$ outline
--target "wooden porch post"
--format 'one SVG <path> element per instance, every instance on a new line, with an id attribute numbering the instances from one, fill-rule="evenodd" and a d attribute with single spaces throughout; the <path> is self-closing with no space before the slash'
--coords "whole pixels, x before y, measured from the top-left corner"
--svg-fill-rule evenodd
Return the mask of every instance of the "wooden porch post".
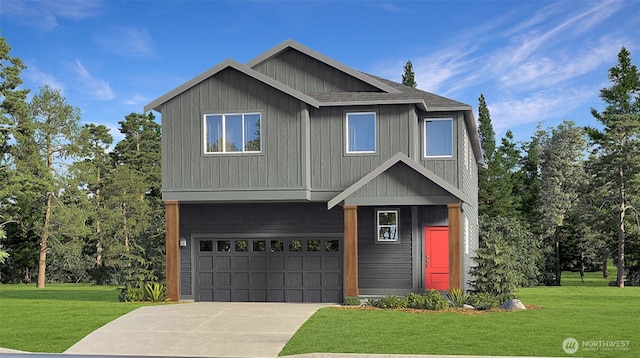
<path id="1" fill-rule="evenodd" d="M 357 206 L 343 206 L 344 214 L 344 297 L 359 297 L 358 278 L 358 244 L 357 211 Z"/>
<path id="2" fill-rule="evenodd" d="M 166 277 L 167 299 L 176 302 L 180 300 L 179 273 L 179 216 L 179 203 L 176 201 L 165 201 L 166 235 Z"/>
<path id="3" fill-rule="evenodd" d="M 449 250 L 449 288 L 462 288 L 462 259 L 461 255 L 462 241 L 461 234 L 462 236 L 461 227 L 461 204 L 448 204 L 448 214 Z"/>

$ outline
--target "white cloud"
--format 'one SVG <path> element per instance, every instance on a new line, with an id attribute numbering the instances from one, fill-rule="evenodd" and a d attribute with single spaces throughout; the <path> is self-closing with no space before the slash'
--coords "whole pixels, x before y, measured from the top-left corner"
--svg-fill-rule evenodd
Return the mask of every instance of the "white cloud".
<path id="1" fill-rule="evenodd" d="M 103 5 L 102 1 L 69 0 L 63 1 L 41 0 L 36 1 L 16 0 L 2 1 L 2 16 L 9 16 L 13 20 L 27 27 L 32 27 L 44 32 L 48 32 L 54 30 L 58 25 L 60 19 L 82 20 L 96 16 L 102 13 Z"/>
<path id="2" fill-rule="evenodd" d="M 527 96 L 514 99 L 509 99 L 499 100 L 493 103 L 489 101 L 488 105 L 493 125 L 497 133 L 502 132 L 510 128 L 516 127 L 523 124 L 540 122 L 552 118 L 559 118 L 567 115 L 587 101 L 597 95 L 597 91 L 590 87 L 585 87 L 569 91 L 565 90 L 539 91 Z M 568 118 L 566 119 L 577 120 L 576 118 Z"/>
<path id="3" fill-rule="evenodd" d="M 126 105 L 137 106 L 141 107 L 149 102 L 149 98 L 138 93 L 137 93 L 127 97 L 122 102 Z"/>
<path id="4" fill-rule="evenodd" d="M 73 69 L 77 77 L 79 84 L 93 97 L 100 100 L 111 100 L 115 98 L 115 95 L 112 90 L 108 82 L 104 80 L 96 78 L 84 67 L 80 61 L 76 61 L 73 66 Z"/>
<path id="5" fill-rule="evenodd" d="M 24 72 L 24 77 L 25 81 L 33 84 L 37 87 L 41 87 L 45 85 L 49 85 L 51 87 L 59 90 L 62 92 L 64 92 L 65 85 L 57 78 L 53 75 L 44 72 L 34 65 L 29 65 Z"/>
<path id="6" fill-rule="evenodd" d="M 94 37 L 94 40 L 99 47 L 108 52 L 122 56 L 131 57 L 146 56 L 154 54 L 153 46 L 153 42 L 147 29 L 143 27 L 118 27 L 116 28 L 111 28 L 101 34 Z"/>

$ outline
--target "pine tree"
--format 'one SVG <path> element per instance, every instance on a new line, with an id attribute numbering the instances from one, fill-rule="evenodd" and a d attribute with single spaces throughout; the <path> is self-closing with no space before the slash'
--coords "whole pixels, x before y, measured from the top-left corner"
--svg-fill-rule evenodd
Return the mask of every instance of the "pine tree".
<path id="1" fill-rule="evenodd" d="M 610 195 L 617 197 L 617 265 L 618 269 L 616 283 L 618 287 L 624 287 L 625 273 L 625 245 L 627 234 L 625 216 L 628 210 L 632 208 L 630 204 L 630 197 L 638 194 L 636 189 L 629 184 L 637 179 L 640 170 L 640 141 L 638 137 L 640 133 L 640 74 L 637 67 L 631 63 L 630 52 L 623 46 L 618 55 L 618 64 L 609 70 L 608 76 L 611 86 L 600 90 L 600 98 L 606 103 L 606 107 L 601 113 L 592 108 L 591 113 L 604 127 L 602 131 L 592 128 L 588 128 L 589 135 L 597 146 L 598 155 L 603 157 L 601 175 L 608 178 L 607 188 Z"/>
<path id="2" fill-rule="evenodd" d="M 412 63 L 409 59 L 405 65 L 404 68 L 404 72 L 402 76 L 402 84 L 413 88 L 417 87 L 417 84 L 415 80 L 415 76 Z"/>

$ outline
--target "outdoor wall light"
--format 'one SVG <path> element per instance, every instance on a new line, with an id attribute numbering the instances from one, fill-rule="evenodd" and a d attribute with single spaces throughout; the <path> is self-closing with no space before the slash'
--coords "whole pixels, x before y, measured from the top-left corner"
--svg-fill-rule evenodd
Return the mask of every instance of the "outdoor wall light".
<path id="1" fill-rule="evenodd" d="M 179 246 L 181 247 L 185 247 L 187 246 L 187 242 L 186 238 L 182 237 L 181 237 L 179 241 Z"/>

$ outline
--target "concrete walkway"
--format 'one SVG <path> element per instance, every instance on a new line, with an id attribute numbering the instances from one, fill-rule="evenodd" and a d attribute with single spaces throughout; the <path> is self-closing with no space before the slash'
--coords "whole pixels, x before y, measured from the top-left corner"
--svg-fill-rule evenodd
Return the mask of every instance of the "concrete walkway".
<path id="1" fill-rule="evenodd" d="M 157 306 L 142 307 L 109 323 L 90 334 L 70 348 L 64 353 L 71 354 L 160 356 L 205 357 L 276 357 L 283 347 L 302 324 L 320 308 L 328 306 L 320 304 L 261 303 L 181 303 Z"/>

